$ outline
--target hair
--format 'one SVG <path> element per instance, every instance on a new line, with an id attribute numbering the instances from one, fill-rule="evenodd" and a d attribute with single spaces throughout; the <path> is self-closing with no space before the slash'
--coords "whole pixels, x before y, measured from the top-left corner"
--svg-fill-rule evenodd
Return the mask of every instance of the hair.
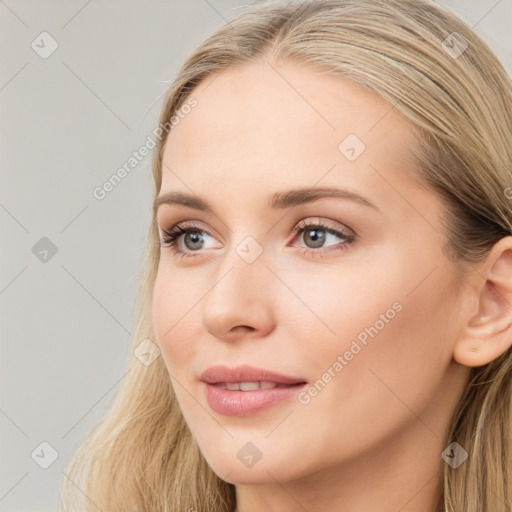
<path id="1" fill-rule="evenodd" d="M 241 68 L 255 62 L 276 59 L 305 64 L 329 74 L 343 76 L 379 95 L 410 122 L 417 144 L 411 148 L 416 164 L 413 171 L 418 180 L 439 193 L 445 206 L 443 226 L 447 235 L 446 255 L 460 268 L 468 269 L 482 261 L 496 242 L 512 233 L 512 211 L 509 192 L 512 180 L 512 84 L 507 72 L 487 44 L 466 23 L 450 11 L 428 0 L 318 0 L 310 1 L 263 1 L 247 6 L 203 42 L 183 64 L 164 98 L 159 123 L 167 126 L 202 80 L 229 68 Z M 74 453 L 60 481 L 60 504 L 68 511 L 153 512 L 199 511 L 232 512 L 236 504 L 235 486 L 219 478 L 208 465 L 182 416 L 162 356 L 147 367 L 130 354 L 124 379 L 109 409 Z M 470 454 L 467 460 L 456 469 L 444 463 L 442 478 L 442 503 L 448 512 L 510 512 L 512 505 L 512 349 L 484 366 L 472 368 L 463 394 L 452 416 L 444 447 L 456 441 Z M 160 255 L 156 218 L 153 210 L 143 262 L 139 270 L 132 351 L 145 339 L 155 340 L 151 312 L 153 291 Z M 169 129 L 153 151 L 154 196 L 159 193 L 162 181 L 162 156 Z"/>

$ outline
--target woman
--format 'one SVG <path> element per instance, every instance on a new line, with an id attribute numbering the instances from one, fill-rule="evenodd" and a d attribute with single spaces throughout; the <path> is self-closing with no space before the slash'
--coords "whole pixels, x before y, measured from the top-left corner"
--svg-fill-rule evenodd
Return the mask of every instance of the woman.
<path id="1" fill-rule="evenodd" d="M 203 511 L 255 511 L 504 512 L 512 509 L 512 391 L 512 89 L 509 77 L 490 49 L 466 24 L 436 4 L 421 0 L 317 0 L 301 2 L 264 2 L 248 7 L 202 44 L 184 64 L 165 98 L 160 121 L 165 130 L 154 153 L 155 203 L 139 297 L 133 351 L 140 356 L 143 339 L 145 359 L 134 356 L 115 405 L 78 451 L 62 479 L 64 510 Z"/>

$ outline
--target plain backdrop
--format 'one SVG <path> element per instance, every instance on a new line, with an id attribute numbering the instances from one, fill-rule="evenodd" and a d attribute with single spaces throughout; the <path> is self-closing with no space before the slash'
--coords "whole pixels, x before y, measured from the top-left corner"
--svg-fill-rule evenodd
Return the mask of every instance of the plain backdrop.
<path id="1" fill-rule="evenodd" d="M 246 2 L 233 0 L 145 1 L 0 0 L 1 67 L 0 78 L 1 179 L 0 198 L 1 244 L 0 300 L 1 304 L 0 430 L 1 436 L 0 479 L 0 512 L 56 511 L 59 478 L 71 454 L 104 413 L 122 382 L 131 340 L 136 275 L 149 222 L 152 187 L 149 156 L 140 161 L 126 177 L 101 200 L 92 194 L 133 155 L 156 126 L 163 94 L 183 60 L 209 34 L 226 23 L 225 19 Z M 442 2 L 464 17 L 491 46 L 512 74 L 512 0 L 447 0 Z"/>

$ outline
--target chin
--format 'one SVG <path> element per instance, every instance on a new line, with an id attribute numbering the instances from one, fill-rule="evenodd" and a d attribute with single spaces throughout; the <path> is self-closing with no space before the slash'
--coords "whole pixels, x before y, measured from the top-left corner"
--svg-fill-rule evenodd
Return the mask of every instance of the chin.
<path id="1" fill-rule="evenodd" d="M 275 478 L 281 480 L 287 480 L 289 476 L 286 471 L 286 464 L 281 464 L 279 460 L 264 460 L 265 456 L 255 462 L 248 459 L 244 462 L 244 453 L 242 452 L 239 458 L 236 453 L 225 453 L 205 456 L 207 462 L 210 467 L 218 477 L 227 482 L 235 485 L 242 484 L 260 484 L 271 483 L 275 484 Z"/>

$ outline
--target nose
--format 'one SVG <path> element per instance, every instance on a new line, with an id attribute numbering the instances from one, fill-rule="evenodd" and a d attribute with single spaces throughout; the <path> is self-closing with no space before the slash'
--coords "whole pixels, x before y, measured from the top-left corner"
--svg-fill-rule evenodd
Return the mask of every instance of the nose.
<path id="1" fill-rule="evenodd" d="M 216 274 L 210 290 L 202 302 L 202 319 L 203 327 L 211 334 L 220 340 L 232 342 L 244 338 L 255 339 L 269 335 L 275 327 L 274 311 L 276 310 L 274 302 L 276 296 L 274 292 L 275 278 L 262 257 L 251 263 L 245 261 L 235 253 L 231 257 L 226 258 Z"/>

